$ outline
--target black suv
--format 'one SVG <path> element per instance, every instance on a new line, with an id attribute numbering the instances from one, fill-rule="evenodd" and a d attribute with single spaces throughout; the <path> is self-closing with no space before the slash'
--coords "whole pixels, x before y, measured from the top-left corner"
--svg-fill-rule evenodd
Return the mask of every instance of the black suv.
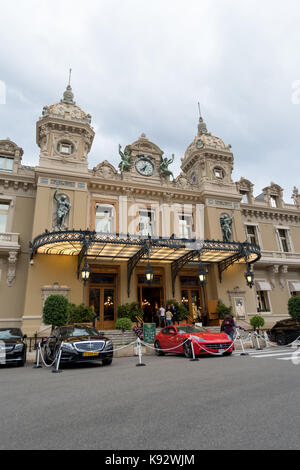
<path id="1" fill-rule="evenodd" d="M 43 343 L 44 349 L 44 358 L 47 363 L 53 363 L 61 346 L 61 363 L 85 362 L 88 361 L 101 360 L 103 365 L 109 365 L 112 363 L 113 355 L 113 345 L 111 341 L 99 333 L 96 329 L 80 324 L 74 324 L 56 328 L 55 328 L 49 338 Z"/>
<path id="2" fill-rule="evenodd" d="M 279 345 L 285 345 L 290 343 L 296 340 L 300 335 L 300 317 L 298 318 L 290 318 L 282 320 L 276 323 L 268 332 L 271 341 L 275 341 Z"/>
<path id="3" fill-rule="evenodd" d="M 27 346 L 25 340 L 27 336 L 22 334 L 22 331 L 18 328 L 0 328 L 0 364 L 15 363 L 19 366 L 24 366 L 26 359 Z"/>

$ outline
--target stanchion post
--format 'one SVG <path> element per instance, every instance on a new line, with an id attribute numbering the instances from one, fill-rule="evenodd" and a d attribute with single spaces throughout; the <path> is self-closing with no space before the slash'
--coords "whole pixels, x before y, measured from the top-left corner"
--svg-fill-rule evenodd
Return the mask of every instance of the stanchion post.
<path id="1" fill-rule="evenodd" d="M 146 366 L 146 364 L 142 363 L 142 357 L 141 342 L 139 336 L 137 339 L 137 345 L 139 361 L 136 365 L 137 366 Z"/>
<path id="2" fill-rule="evenodd" d="M 41 347 L 39 342 L 38 345 L 38 346 L 36 350 L 36 355 L 35 366 L 34 364 L 33 368 L 42 368 L 42 364 L 41 366 L 39 362 L 40 356 L 41 351 L 40 353 L 40 351 Z"/>
<path id="3" fill-rule="evenodd" d="M 267 349 L 268 348 L 270 348 L 270 344 L 267 332 L 265 330 L 264 332 L 264 337 Z"/>
<path id="4" fill-rule="evenodd" d="M 245 356 L 249 355 L 249 354 L 245 352 L 245 350 L 240 334 L 238 327 L 236 330 L 237 332 L 237 339 L 239 339 L 242 349 L 242 353 L 240 353 L 241 356 Z"/>
<path id="5" fill-rule="evenodd" d="M 55 369 L 51 371 L 53 372 L 51 373 L 60 373 L 63 371 L 60 369 L 59 368 L 61 356 L 61 351 L 63 343 L 62 341 L 57 358 L 55 362 Z"/>
<path id="6" fill-rule="evenodd" d="M 260 345 L 258 337 L 258 333 L 256 332 L 255 331 L 256 340 L 258 348 L 257 346 L 256 350 L 262 350 L 261 346 Z"/>
<path id="7" fill-rule="evenodd" d="M 191 361 L 198 361 L 199 359 L 195 357 L 193 342 L 192 337 L 190 337 L 191 346 L 192 352 L 193 357 L 189 360 Z"/>

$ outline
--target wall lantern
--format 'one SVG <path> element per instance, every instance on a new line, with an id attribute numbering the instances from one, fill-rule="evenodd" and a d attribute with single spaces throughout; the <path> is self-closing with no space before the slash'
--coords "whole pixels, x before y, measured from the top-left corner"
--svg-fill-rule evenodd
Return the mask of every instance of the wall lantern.
<path id="1" fill-rule="evenodd" d="M 153 272 L 150 265 L 149 260 L 148 263 L 147 268 L 145 274 L 147 282 L 150 284 L 152 283 L 154 277 Z"/>
<path id="2" fill-rule="evenodd" d="M 84 265 L 81 271 L 81 276 L 84 283 L 84 285 L 85 285 L 89 278 L 90 274 L 90 269 L 88 265 L 87 260 L 85 260 Z"/>
<path id="3" fill-rule="evenodd" d="M 206 283 L 206 272 L 202 263 L 200 263 L 198 274 L 200 285 L 200 286 L 204 287 Z"/>
<path id="4" fill-rule="evenodd" d="M 246 271 L 245 276 L 246 282 L 248 287 L 252 288 L 252 287 L 254 283 L 254 273 L 251 271 L 249 263 L 247 265 L 247 273 Z"/>

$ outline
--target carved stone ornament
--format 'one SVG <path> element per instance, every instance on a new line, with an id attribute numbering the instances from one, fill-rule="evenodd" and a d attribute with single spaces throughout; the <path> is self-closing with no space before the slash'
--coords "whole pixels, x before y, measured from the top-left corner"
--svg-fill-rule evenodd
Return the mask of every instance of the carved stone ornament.
<path id="1" fill-rule="evenodd" d="M 115 179 L 118 175 L 117 171 L 112 164 L 111 164 L 106 160 L 104 161 L 93 168 L 93 172 L 94 176 L 97 176 L 106 179 Z"/>
<path id="2" fill-rule="evenodd" d="M 16 251 L 11 251 L 10 253 L 9 251 L 8 262 L 7 279 L 7 283 L 8 287 L 10 287 L 14 284 L 16 273 L 16 266 L 18 254 Z"/>
<path id="3" fill-rule="evenodd" d="M 187 178 L 182 174 L 180 174 L 174 181 L 174 186 L 180 188 L 185 189 L 189 187 L 189 183 Z"/>

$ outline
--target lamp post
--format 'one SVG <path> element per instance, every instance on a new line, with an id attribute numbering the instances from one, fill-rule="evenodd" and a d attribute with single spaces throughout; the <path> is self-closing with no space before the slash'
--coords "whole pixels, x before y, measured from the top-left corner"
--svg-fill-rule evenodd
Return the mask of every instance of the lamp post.
<path id="1" fill-rule="evenodd" d="M 244 276 L 245 276 L 246 282 L 248 287 L 252 288 L 252 287 L 254 283 L 254 273 L 251 271 L 249 263 L 247 263 L 247 270 Z"/>
<path id="2" fill-rule="evenodd" d="M 87 281 L 88 281 L 90 274 L 90 269 L 88 265 L 86 258 L 84 264 L 84 265 L 81 271 L 81 276 L 84 283 L 85 286 Z"/>
<path id="3" fill-rule="evenodd" d="M 147 268 L 145 273 L 146 279 L 149 285 L 150 284 L 151 284 L 153 280 L 154 274 L 153 276 L 153 272 L 151 268 L 150 262 L 148 260 L 148 263 Z"/>
<path id="4" fill-rule="evenodd" d="M 200 285 L 202 287 L 204 287 L 206 283 L 206 271 L 202 263 L 200 263 L 198 274 Z"/>

